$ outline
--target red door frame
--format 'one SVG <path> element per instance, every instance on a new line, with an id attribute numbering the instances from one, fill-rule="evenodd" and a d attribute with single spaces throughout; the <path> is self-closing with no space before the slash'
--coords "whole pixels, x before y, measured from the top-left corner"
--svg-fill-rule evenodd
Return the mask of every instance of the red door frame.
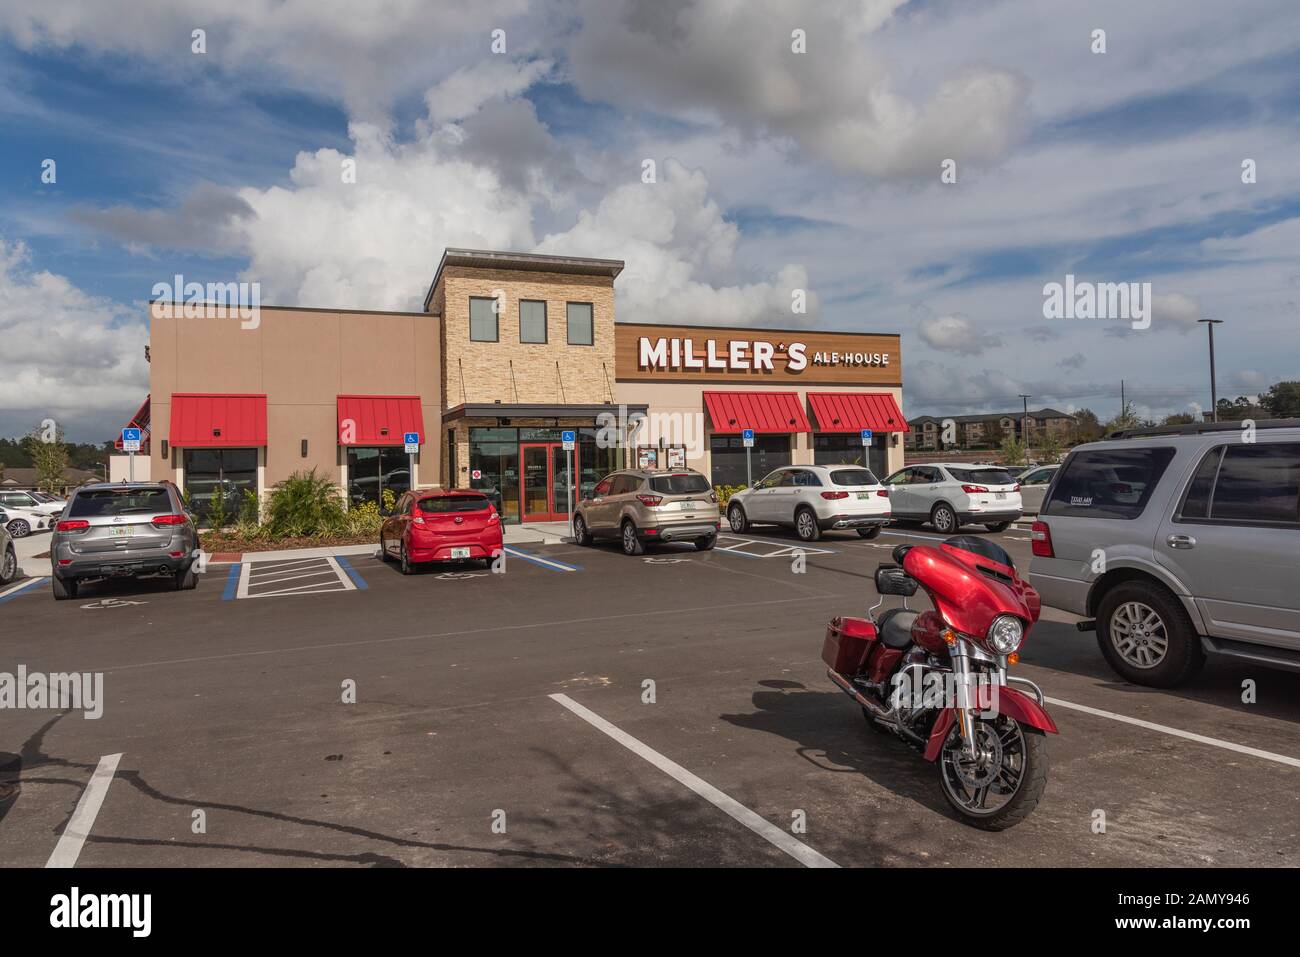
<path id="1" fill-rule="evenodd" d="M 568 520 L 567 513 L 558 509 L 566 502 L 555 500 L 555 471 L 556 451 L 562 451 L 562 443 L 557 441 L 532 441 L 519 443 L 520 479 L 519 498 L 521 523 L 548 521 L 564 522 Z M 546 482 L 548 512 L 526 512 L 527 497 L 525 492 L 526 460 L 527 449 L 541 448 L 546 450 L 547 475 Z M 576 479 L 579 474 L 579 452 L 575 442 L 572 479 Z M 575 509 L 577 504 L 577 491 L 575 487 Z"/>

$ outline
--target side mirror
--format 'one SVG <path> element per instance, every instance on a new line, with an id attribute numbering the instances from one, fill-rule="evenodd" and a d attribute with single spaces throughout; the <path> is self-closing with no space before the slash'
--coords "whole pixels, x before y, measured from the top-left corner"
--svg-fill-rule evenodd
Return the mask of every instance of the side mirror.
<path id="1" fill-rule="evenodd" d="M 913 595 L 916 591 L 919 583 L 904 571 L 901 566 L 889 564 L 880 564 L 875 573 L 875 583 L 878 593 L 882 595 L 896 595 L 906 597 Z"/>

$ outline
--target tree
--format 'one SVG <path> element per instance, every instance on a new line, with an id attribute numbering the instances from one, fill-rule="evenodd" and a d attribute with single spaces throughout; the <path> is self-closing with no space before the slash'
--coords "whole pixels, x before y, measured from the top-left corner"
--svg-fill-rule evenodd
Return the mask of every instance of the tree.
<path id="1" fill-rule="evenodd" d="M 1130 429 L 1139 427 L 1140 421 L 1133 408 L 1132 403 L 1125 403 L 1119 414 L 1104 425 L 1104 431 L 1108 432 L 1123 429 Z"/>
<path id="2" fill-rule="evenodd" d="M 41 490 L 52 492 L 62 491 L 64 483 L 64 471 L 68 466 L 68 451 L 63 439 L 62 429 L 53 423 L 48 421 L 35 427 L 25 436 L 23 441 L 25 450 L 29 456 L 36 471 L 36 485 Z"/>
<path id="3" fill-rule="evenodd" d="M 1004 465 L 1020 465 L 1027 464 L 1027 448 L 1023 443 L 1008 434 L 1001 440 L 1001 457 Z"/>
<path id="4" fill-rule="evenodd" d="M 1103 431 L 1102 426 L 1096 414 L 1089 409 L 1084 408 L 1073 414 L 1075 419 L 1070 438 L 1071 444 L 1079 444 L 1094 441 L 1102 437 Z"/>
<path id="5" fill-rule="evenodd" d="M 1041 462 L 1048 464 L 1057 462 L 1060 458 L 1063 448 L 1056 433 L 1044 428 L 1042 440 L 1039 445 L 1039 457 Z"/>
<path id="6" fill-rule="evenodd" d="M 1278 418 L 1300 417 L 1300 380 L 1286 380 L 1274 384 L 1263 394 L 1259 398 L 1259 404 L 1271 417 Z"/>
<path id="7" fill-rule="evenodd" d="M 1192 414 L 1188 413 L 1173 413 L 1164 417 L 1160 424 L 1163 426 L 1194 424 L 1196 420 Z"/>

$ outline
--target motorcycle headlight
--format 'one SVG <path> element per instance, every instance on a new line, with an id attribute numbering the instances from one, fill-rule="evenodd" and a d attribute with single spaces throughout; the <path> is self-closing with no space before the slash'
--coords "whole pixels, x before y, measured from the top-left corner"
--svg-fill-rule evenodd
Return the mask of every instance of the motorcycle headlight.
<path id="1" fill-rule="evenodd" d="M 991 648 L 1000 655 L 1008 655 L 1014 652 L 1019 646 L 1023 637 L 1023 627 L 1021 622 L 1017 617 L 1009 615 L 999 615 L 992 623 L 989 629 L 987 638 Z"/>

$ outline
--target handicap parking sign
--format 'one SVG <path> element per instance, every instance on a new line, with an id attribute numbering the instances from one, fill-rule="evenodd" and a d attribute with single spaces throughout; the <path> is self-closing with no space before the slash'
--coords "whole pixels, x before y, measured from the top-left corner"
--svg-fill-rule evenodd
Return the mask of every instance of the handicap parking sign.
<path id="1" fill-rule="evenodd" d="M 122 428 L 122 446 L 124 451 L 130 453 L 139 451 L 142 439 L 142 430 L 139 428 Z"/>
<path id="2" fill-rule="evenodd" d="M 754 447 L 754 430 L 751 428 L 742 429 L 742 438 L 744 447 L 749 448 Z"/>
<path id="3" fill-rule="evenodd" d="M 418 432 L 406 432 L 404 435 L 404 442 L 405 452 L 409 454 L 414 454 L 419 451 L 420 437 Z"/>
<path id="4" fill-rule="evenodd" d="M 863 445 L 866 446 L 871 444 L 873 436 L 873 431 L 869 429 L 861 429 L 861 440 Z"/>
<path id="5" fill-rule="evenodd" d="M 568 451 L 574 451 L 576 439 L 576 430 L 565 430 L 561 432 L 563 446 L 563 450 Z"/>

